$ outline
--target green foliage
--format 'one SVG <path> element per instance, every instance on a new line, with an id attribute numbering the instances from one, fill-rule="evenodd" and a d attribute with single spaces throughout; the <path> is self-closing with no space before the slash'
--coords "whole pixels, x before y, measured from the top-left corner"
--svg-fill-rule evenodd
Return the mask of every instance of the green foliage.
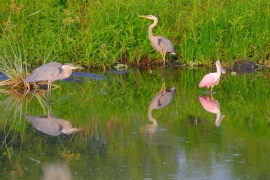
<path id="1" fill-rule="evenodd" d="M 11 0 L 0 3 L 0 23 L 11 41 L 20 45 L 22 53 L 30 64 L 42 64 L 53 47 L 49 62 L 56 58 L 60 62 L 74 62 L 85 65 L 105 68 L 119 62 L 139 64 L 142 59 L 161 59 L 161 55 L 153 51 L 147 36 L 147 29 L 151 21 L 139 18 L 139 15 L 154 14 L 160 19 L 158 25 L 154 30 L 154 34 L 160 34 L 170 39 L 175 45 L 177 52 L 177 59 L 181 62 L 189 62 L 193 61 L 207 63 L 213 59 L 221 59 L 229 62 L 233 59 L 248 58 L 265 61 L 269 54 L 269 32 L 270 28 L 269 9 L 269 0 L 262 0 L 240 1 L 236 0 L 216 1 L 183 0 L 171 1 L 145 1 L 133 0 L 128 2 L 107 0 L 99 1 L 58 1 L 52 0 L 31 2 L 26 0 L 18 1 Z M 3 54 L 3 50 L 9 47 L 5 38 L 0 38 L 0 53 Z"/>

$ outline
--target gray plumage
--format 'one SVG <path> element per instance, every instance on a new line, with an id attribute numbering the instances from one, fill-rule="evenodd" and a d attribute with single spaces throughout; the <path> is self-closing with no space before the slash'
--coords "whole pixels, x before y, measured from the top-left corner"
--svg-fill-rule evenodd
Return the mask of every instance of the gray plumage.
<path id="1" fill-rule="evenodd" d="M 153 124 L 156 124 L 157 126 L 157 122 L 156 120 L 152 115 L 153 108 L 154 109 L 160 109 L 166 106 L 171 102 L 176 90 L 176 88 L 174 87 L 171 88 L 166 90 L 166 92 L 161 91 L 154 97 L 149 106 L 148 111 L 148 116 L 149 120 L 153 122 Z"/>
<path id="2" fill-rule="evenodd" d="M 34 128 L 42 132 L 43 133 L 53 136 L 57 136 L 61 134 L 71 134 L 79 131 L 82 129 L 76 128 L 72 128 L 72 126 L 70 122 L 66 120 L 58 118 L 55 117 L 51 115 L 45 116 L 34 116 L 26 115 L 26 119 L 34 126 Z"/>
<path id="3" fill-rule="evenodd" d="M 156 16 L 152 15 L 147 15 L 145 16 L 141 16 L 141 17 L 153 20 L 155 22 L 149 26 L 148 31 L 148 36 L 152 45 L 153 46 L 155 50 L 159 51 L 162 55 L 163 60 L 165 61 L 165 57 L 167 52 L 172 54 L 174 55 L 176 54 L 175 49 L 170 40 L 160 35 L 154 36 L 152 32 L 152 29 L 156 26 L 158 22 L 158 18 Z"/>
<path id="4" fill-rule="evenodd" d="M 82 69 L 82 67 L 73 65 L 74 64 L 67 63 L 63 65 L 57 62 L 52 62 L 43 65 L 35 69 L 25 80 L 25 82 L 33 82 L 48 81 L 48 88 L 50 91 L 51 85 L 51 83 L 56 80 L 65 79 L 69 77 L 72 73 L 72 70 L 75 69 Z"/>

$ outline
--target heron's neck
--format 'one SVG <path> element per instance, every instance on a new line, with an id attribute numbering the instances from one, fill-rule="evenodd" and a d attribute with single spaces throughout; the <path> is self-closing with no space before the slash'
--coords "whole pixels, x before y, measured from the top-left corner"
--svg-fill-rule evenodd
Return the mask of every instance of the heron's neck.
<path id="1" fill-rule="evenodd" d="M 148 110 L 148 116 L 149 120 L 153 123 L 153 125 L 157 126 L 157 121 L 152 115 L 152 110 L 154 109 L 150 108 Z"/>
<path id="2" fill-rule="evenodd" d="M 59 72 L 58 76 L 55 77 L 53 81 L 61 79 L 65 79 L 69 77 L 72 73 L 72 69 L 66 68 L 67 69 L 62 69 L 60 73 Z"/>
<path id="3" fill-rule="evenodd" d="M 158 21 L 158 19 L 154 19 L 154 20 L 153 24 L 150 25 L 148 29 L 148 34 L 149 38 L 152 37 L 153 37 L 152 29 L 157 25 Z"/>

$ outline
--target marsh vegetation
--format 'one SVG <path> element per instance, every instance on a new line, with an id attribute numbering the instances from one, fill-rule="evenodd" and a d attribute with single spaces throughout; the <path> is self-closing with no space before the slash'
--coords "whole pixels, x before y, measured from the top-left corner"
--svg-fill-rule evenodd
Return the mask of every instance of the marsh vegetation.
<path id="1" fill-rule="evenodd" d="M 270 156 L 269 133 L 270 110 L 269 95 L 269 58 L 270 4 L 267 0 L 255 1 L 200 1 L 196 0 L 168 1 L 143 1 L 133 0 L 128 2 L 120 1 L 78 1 L 56 0 L 30 2 L 25 0 L 19 1 L 12 0 L 0 3 L 0 107 L 3 112 L 0 116 L 0 157 L 3 171 L 0 172 L 0 176 L 7 179 L 20 178 L 35 179 L 43 177 L 43 167 L 50 163 L 55 163 L 62 167 L 67 167 L 74 179 L 145 179 L 196 179 L 200 178 L 215 179 L 269 179 L 268 161 Z M 150 23 L 138 17 L 147 14 L 154 14 L 159 17 L 159 24 L 154 30 L 154 34 L 162 34 L 173 42 L 177 53 L 176 58 L 167 54 L 166 79 L 166 87 L 175 87 L 175 93 L 170 104 L 159 110 L 153 110 L 152 114 L 159 124 L 153 128 L 146 128 L 150 124 L 147 113 L 150 102 L 160 89 L 165 80 L 160 70 L 162 63 L 161 55 L 154 51 L 147 36 L 147 29 Z M 23 80 L 34 68 L 52 61 L 63 63 L 68 62 L 86 67 L 85 72 L 74 73 L 71 79 L 55 82 L 49 102 L 46 90 L 40 83 L 30 85 Z M 79 129 L 72 134 L 64 133 L 62 125 L 57 128 L 57 137 L 52 137 L 27 121 L 27 117 L 41 117 L 49 115 Z M 205 74 L 216 71 L 213 65 L 216 60 L 220 60 L 227 73 L 221 77 L 220 85 L 216 86 L 211 96 L 197 86 Z M 107 70 L 113 68 L 116 63 L 121 67 L 129 67 L 127 71 Z M 219 111 L 208 111 L 204 103 L 212 103 Z M 207 65 L 207 68 L 196 68 L 202 65 Z M 148 69 L 146 71 L 137 70 L 138 68 Z"/>
<path id="2" fill-rule="evenodd" d="M 270 8 L 268 0 L 254 1 L 240 1 L 236 0 L 228 1 L 200 1 L 196 0 L 166 1 L 145 1 L 133 0 L 128 2 L 107 0 L 101 1 L 57 1 L 53 0 L 45 1 L 38 0 L 34 3 L 27 1 L 18 1 L 13 0 L 1 2 L 0 11 L 1 37 L 5 31 L 12 44 L 20 48 L 20 52 L 29 65 L 40 65 L 47 61 L 56 60 L 61 63 L 69 62 L 90 67 L 109 68 L 118 63 L 125 63 L 132 67 L 139 67 L 148 68 L 162 63 L 160 54 L 156 53 L 151 46 L 147 37 L 147 29 L 150 23 L 139 18 L 140 15 L 155 14 L 159 19 L 158 25 L 154 30 L 154 34 L 160 34 L 171 40 L 176 48 L 177 57 L 167 57 L 173 62 L 190 65 L 206 64 L 210 65 L 212 61 L 220 60 L 232 65 L 234 60 L 246 58 L 264 64 L 269 61 Z M 11 54 L 11 50 L 5 38 L 0 38 L 0 51 L 2 55 L 4 50 Z M 50 59 L 46 60 L 47 54 L 51 54 Z"/>

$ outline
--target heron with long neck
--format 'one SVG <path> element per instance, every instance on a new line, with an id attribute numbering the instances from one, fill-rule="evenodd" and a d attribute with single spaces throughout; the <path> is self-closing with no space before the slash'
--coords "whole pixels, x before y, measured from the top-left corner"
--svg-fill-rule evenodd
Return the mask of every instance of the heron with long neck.
<path id="1" fill-rule="evenodd" d="M 152 15 L 148 15 L 144 16 L 139 16 L 141 17 L 153 20 L 154 22 L 149 26 L 148 31 L 148 36 L 152 45 L 154 48 L 156 50 L 162 54 L 163 64 L 164 66 L 165 62 L 165 57 L 167 52 L 173 54 L 171 55 L 175 55 L 176 54 L 175 49 L 170 40 L 160 35 L 154 36 L 152 31 L 155 26 L 156 26 L 158 22 L 158 18 L 156 16 Z"/>
<path id="2" fill-rule="evenodd" d="M 152 45 L 156 51 L 160 52 L 162 56 L 163 62 L 163 75 L 162 73 L 163 79 L 163 83 L 162 90 L 164 94 L 166 92 L 165 81 L 165 74 L 164 76 L 165 70 L 165 57 L 167 52 L 173 55 L 176 55 L 175 49 L 171 41 L 168 39 L 160 35 L 154 36 L 152 31 L 155 26 L 156 26 L 158 22 L 158 18 L 156 16 L 152 15 L 147 15 L 143 16 L 139 16 L 141 17 L 153 20 L 154 22 L 149 26 L 148 31 L 148 36 Z"/>

